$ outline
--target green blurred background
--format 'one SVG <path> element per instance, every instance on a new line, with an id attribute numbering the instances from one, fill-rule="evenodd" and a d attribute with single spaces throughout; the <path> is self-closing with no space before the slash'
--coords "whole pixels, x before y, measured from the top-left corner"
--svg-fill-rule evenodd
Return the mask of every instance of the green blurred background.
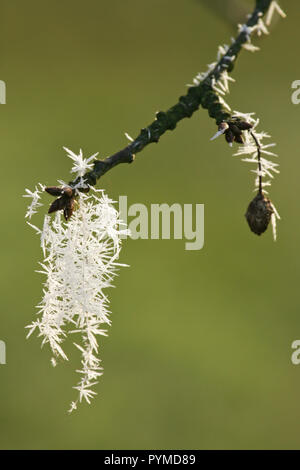
<path id="1" fill-rule="evenodd" d="M 151 240 L 125 241 L 121 259 L 130 268 L 123 268 L 110 294 L 113 324 L 100 352 L 105 370 L 96 391 L 100 393 L 91 406 L 83 405 L 71 416 L 65 412 L 74 396 L 79 358 L 76 351 L 69 363 L 51 367 L 49 349 L 40 350 L 40 338 L 25 339 L 24 326 L 32 321 L 41 295 L 41 276 L 34 272 L 41 257 L 38 238 L 24 222 L 26 200 L 22 199 L 24 187 L 33 188 L 37 182 L 54 185 L 58 179 L 68 180 L 71 163 L 65 156 L 62 145 L 77 151 L 81 146 L 86 156 L 97 151 L 104 157 L 125 146 L 124 131 L 135 137 L 140 128 L 150 123 L 156 111 L 166 109 L 175 103 L 193 77 L 215 58 L 217 46 L 229 41 L 236 31 L 230 17 L 230 2 L 200 0 L 95 0 L 1 1 L 0 28 L 0 78 L 7 84 L 7 104 L 0 107 L 1 133 L 1 302 L 0 338 L 7 343 L 7 365 L 0 365 L 0 447 L 12 449 L 95 448 L 99 449 L 170 448 L 300 448 L 300 368 L 291 363 L 291 342 L 300 337 L 299 292 L 299 249 L 299 129 L 300 107 L 291 103 L 291 82 L 300 78 L 297 45 L 299 41 L 299 2 L 280 1 L 289 18 L 275 22 L 271 35 L 258 40 L 261 51 L 255 54 L 242 52 L 233 75 L 237 80 L 228 99 L 233 108 L 245 112 L 255 111 L 261 119 L 261 128 L 271 133 L 278 145 L 282 172 L 271 187 L 271 196 L 282 216 L 278 229 L 280 239 L 274 244 L 270 228 L 261 238 L 251 234 L 243 215 L 253 195 L 253 177 L 248 166 L 240 162 L 222 138 L 212 143 L 208 140 L 216 131 L 214 123 L 202 109 L 191 118 L 182 121 L 174 132 L 168 132 L 157 145 L 149 145 L 131 165 L 121 165 L 102 178 L 101 185 L 112 198 L 128 195 L 128 203 L 205 203 L 205 247 L 200 251 L 184 251 L 184 241 Z M 250 12 L 254 1 L 234 2 Z M 234 9 L 235 20 L 241 12 Z M 42 214 L 32 221 L 42 221 Z"/>

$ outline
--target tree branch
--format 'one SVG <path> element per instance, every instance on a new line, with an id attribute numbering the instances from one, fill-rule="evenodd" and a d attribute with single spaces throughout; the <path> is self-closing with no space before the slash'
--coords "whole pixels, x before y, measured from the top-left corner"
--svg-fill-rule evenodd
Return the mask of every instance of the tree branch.
<path id="1" fill-rule="evenodd" d="M 95 185 L 100 178 L 108 171 L 120 163 L 131 163 L 134 159 L 135 154 L 142 151 L 147 145 L 153 142 L 158 142 L 160 138 L 166 131 L 175 129 L 178 122 L 185 118 L 191 117 L 196 110 L 201 106 L 208 110 L 209 116 L 216 120 L 217 124 L 231 119 L 231 115 L 220 101 L 218 94 L 213 88 L 213 82 L 218 80 L 224 71 L 232 72 L 239 53 L 243 45 L 248 41 L 249 35 L 247 29 L 257 25 L 261 17 L 265 14 L 269 7 L 272 0 L 256 0 L 256 5 L 245 26 L 240 32 L 225 54 L 220 59 L 216 65 L 198 85 L 190 86 L 185 96 L 181 96 L 175 105 L 165 112 L 158 112 L 154 121 L 147 127 L 142 129 L 136 139 L 127 146 L 113 155 L 103 160 L 99 160 L 95 161 L 93 170 L 88 172 L 82 177 L 70 182 L 69 185 L 83 191 L 86 185 Z"/>

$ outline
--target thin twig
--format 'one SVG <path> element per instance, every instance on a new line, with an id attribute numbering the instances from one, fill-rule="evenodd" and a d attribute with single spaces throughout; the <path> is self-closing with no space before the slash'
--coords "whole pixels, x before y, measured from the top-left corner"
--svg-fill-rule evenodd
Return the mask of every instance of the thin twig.
<path id="1" fill-rule="evenodd" d="M 261 147 L 258 140 L 255 135 L 251 130 L 250 133 L 250 134 L 253 139 L 255 142 L 257 149 L 257 155 L 258 167 L 259 185 L 259 194 L 262 194 L 262 174 L 261 155 Z"/>
<path id="2" fill-rule="evenodd" d="M 93 170 L 87 172 L 84 176 L 69 183 L 71 187 L 75 187 L 80 190 L 86 188 L 86 185 L 95 185 L 98 179 L 115 166 L 121 163 L 131 163 L 134 159 L 135 154 L 143 150 L 145 146 L 153 142 L 158 142 L 160 137 L 168 130 L 174 130 L 178 122 L 187 117 L 191 117 L 200 106 L 208 110 L 209 116 L 215 119 L 218 124 L 231 118 L 230 114 L 220 101 L 218 94 L 213 88 L 213 82 L 218 80 L 224 71 L 231 72 L 238 55 L 241 50 L 243 45 L 248 41 L 249 36 L 246 30 L 241 31 L 231 45 L 226 53 L 218 62 L 214 68 L 199 85 L 189 87 L 186 95 L 180 97 L 178 103 L 165 112 L 158 112 L 154 121 L 147 127 L 142 129 L 140 133 L 133 142 L 121 150 L 106 159 L 95 161 Z M 258 24 L 261 17 L 265 14 L 269 7 L 272 0 L 256 0 L 256 5 L 254 10 L 247 21 L 246 26 L 250 28 Z"/>

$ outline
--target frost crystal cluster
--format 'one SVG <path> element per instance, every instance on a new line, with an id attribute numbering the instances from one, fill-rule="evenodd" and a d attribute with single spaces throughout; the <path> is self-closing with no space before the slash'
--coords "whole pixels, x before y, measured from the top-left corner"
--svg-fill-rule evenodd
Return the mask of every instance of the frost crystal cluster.
<path id="1" fill-rule="evenodd" d="M 93 389 L 102 373 L 101 361 L 98 355 L 99 350 L 98 337 L 107 334 L 106 327 L 110 325 L 109 312 L 109 302 L 105 292 L 106 288 L 111 287 L 113 279 L 119 266 L 118 260 L 121 247 L 121 236 L 127 232 L 119 218 L 119 214 L 113 206 L 113 202 L 102 191 L 91 188 L 94 192 L 89 195 L 78 192 L 73 214 L 69 221 L 65 222 L 61 211 L 56 212 L 54 217 L 46 214 L 42 230 L 28 222 L 39 234 L 44 258 L 39 272 L 46 276 L 43 292 L 43 297 L 38 307 L 38 318 L 28 326 L 30 336 L 36 329 L 42 338 L 42 345 L 48 343 L 53 353 L 52 365 L 56 365 L 58 358 L 68 359 L 61 345 L 68 335 L 73 335 L 75 345 L 81 353 L 81 368 L 77 371 L 80 375 L 79 383 L 74 387 L 79 393 L 78 398 L 71 403 L 70 412 L 84 399 L 89 403 L 96 393 Z M 45 188 L 41 185 L 33 192 L 26 190 L 25 197 L 32 197 L 32 202 L 25 217 L 30 218 L 40 204 L 41 191 Z M 74 153 L 67 150 L 79 172 L 90 162 L 83 159 L 81 151 L 77 159 Z"/>

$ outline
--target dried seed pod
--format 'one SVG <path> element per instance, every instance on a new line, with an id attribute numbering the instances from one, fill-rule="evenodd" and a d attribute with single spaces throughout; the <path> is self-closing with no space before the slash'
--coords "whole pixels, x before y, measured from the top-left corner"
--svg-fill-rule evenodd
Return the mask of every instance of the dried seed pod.
<path id="1" fill-rule="evenodd" d="M 250 227 L 251 231 L 258 235 L 260 235 L 265 232 L 270 222 L 273 211 L 272 205 L 270 200 L 265 197 L 263 193 L 258 193 L 254 199 L 250 203 L 246 212 L 245 216 Z"/>
<path id="2" fill-rule="evenodd" d="M 53 186 L 49 186 L 51 187 L 47 187 L 46 186 L 45 191 L 48 193 L 53 196 L 59 196 L 63 194 L 63 189 L 59 187 Z"/>

